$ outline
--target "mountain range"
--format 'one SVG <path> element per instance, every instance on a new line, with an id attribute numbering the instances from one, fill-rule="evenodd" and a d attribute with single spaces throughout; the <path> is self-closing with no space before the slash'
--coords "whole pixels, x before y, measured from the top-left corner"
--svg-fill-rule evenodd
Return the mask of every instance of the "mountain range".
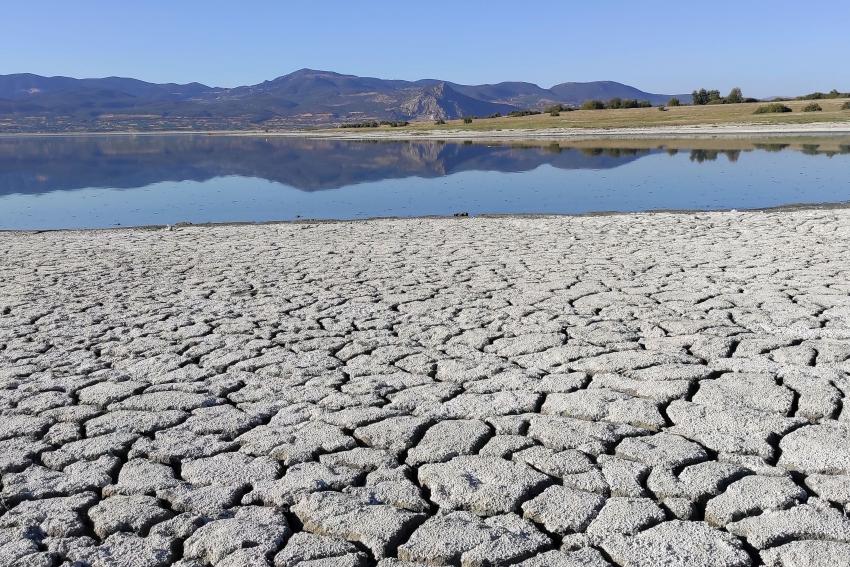
<path id="1" fill-rule="evenodd" d="M 541 109 L 554 104 L 578 106 L 587 99 L 633 98 L 661 105 L 674 95 L 650 93 L 613 81 L 579 83 L 565 82 L 546 89 L 528 82 L 506 82 L 482 85 L 466 85 L 434 79 L 411 81 L 379 79 L 307 69 L 303 69 L 259 84 L 230 88 L 212 87 L 198 83 L 178 84 L 160 84 L 119 77 L 81 79 L 23 74 L 0 75 L 0 131 L 57 130 L 80 128 L 109 129 L 125 128 L 156 129 L 195 127 L 214 129 L 228 128 L 313 126 L 372 120 L 430 120 L 489 115 L 527 109 Z"/>
<path id="2" fill-rule="evenodd" d="M 599 149 L 483 144 L 444 143 L 433 141 L 401 143 L 362 141 L 319 140 L 300 138 L 245 136 L 104 136 L 0 137 L 0 196 L 14 194 L 32 194 L 100 187 L 127 189 L 165 182 L 195 181 L 202 182 L 216 178 L 236 176 L 266 180 L 309 192 L 345 187 L 361 183 L 412 177 L 432 178 L 473 171 L 524 172 L 546 165 L 561 169 L 610 169 L 662 150 L 605 148 Z"/>

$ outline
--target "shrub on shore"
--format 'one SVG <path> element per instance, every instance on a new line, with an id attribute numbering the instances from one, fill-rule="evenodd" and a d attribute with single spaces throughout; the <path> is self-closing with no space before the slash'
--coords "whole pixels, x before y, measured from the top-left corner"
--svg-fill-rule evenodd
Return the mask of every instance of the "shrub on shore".
<path id="1" fill-rule="evenodd" d="M 850 93 L 843 93 L 833 88 L 829 93 L 816 92 L 801 96 L 797 97 L 797 100 L 816 100 L 825 99 L 842 98 L 846 98 L 850 97 Z"/>
<path id="2" fill-rule="evenodd" d="M 821 106 L 817 103 L 812 103 L 807 105 L 801 110 L 804 112 L 818 112 L 823 110 Z"/>
<path id="3" fill-rule="evenodd" d="M 667 106 L 673 107 L 677 107 L 681 105 L 681 104 L 680 100 L 676 97 L 671 97 L 673 98 L 670 98 L 667 104 Z"/>
<path id="4" fill-rule="evenodd" d="M 473 118 L 471 117 L 464 117 L 463 120 L 464 124 L 470 124 L 473 122 Z"/>
<path id="5" fill-rule="evenodd" d="M 553 112 L 568 112 L 573 110 L 573 107 L 567 106 L 561 104 L 557 104 L 545 108 L 544 111 L 551 114 Z"/>
<path id="6" fill-rule="evenodd" d="M 744 98 L 742 92 L 742 90 L 738 86 L 732 89 L 725 99 L 725 102 L 731 104 L 735 104 L 744 102 Z"/>
<path id="7" fill-rule="evenodd" d="M 597 110 L 604 109 L 605 105 L 602 101 L 593 99 L 595 100 L 588 100 L 583 102 L 581 106 L 581 110 Z"/>
<path id="8" fill-rule="evenodd" d="M 754 112 L 754 114 L 779 113 L 783 113 L 792 112 L 792 109 L 785 105 L 780 103 L 770 103 L 770 104 L 759 106 Z"/>
<path id="9" fill-rule="evenodd" d="M 692 92 L 693 105 L 705 105 L 715 103 L 722 100 L 719 90 L 707 90 L 703 88 Z"/>
<path id="10" fill-rule="evenodd" d="M 510 117 L 519 117 L 542 114 L 540 110 L 531 110 L 525 109 L 527 110 L 520 110 L 512 111 L 507 115 Z"/>
<path id="11" fill-rule="evenodd" d="M 435 121 L 435 125 L 442 125 L 446 124 L 445 120 L 443 119 L 439 119 Z"/>
<path id="12" fill-rule="evenodd" d="M 850 110 L 850 101 L 846 101 L 841 107 L 841 110 Z"/>
<path id="13" fill-rule="evenodd" d="M 365 122 L 345 123 L 340 125 L 339 128 L 376 128 L 380 126 L 401 127 L 409 125 L 409 121 L 363 121 Z"/>
<path id="14" fill-rule="evenodd" d="M 605 108 L 612 109 L 646 108 L 653 106 L 649 101 L 633 99 L 622 99 L 618 97 L 614 97 L 605 104 Z"/>
<path id="15" fill-rule="evenodd" d="M 347 123 L 342 124 L 338 127 L 343 128 L 377 128 L 380 124 L 376 121 L 365 121 L 367 122 Z"/>
<path id="16" fill-rule="evenodd" d="M 553 117 L 557 117 L 560 116 L 560 112 L 558 111 L 552 111 L 548 114 Z"/>
<path id="17" fill-rule="evenodd" d="M 693 105 L 735 104 L 752 101 L 752 99 L 744 98 L 742 91 L 739 87 L 733 87 L 725 98 L 721 96 L 719 90 L 711 90 L 701 89 L 692 91 Z"/>

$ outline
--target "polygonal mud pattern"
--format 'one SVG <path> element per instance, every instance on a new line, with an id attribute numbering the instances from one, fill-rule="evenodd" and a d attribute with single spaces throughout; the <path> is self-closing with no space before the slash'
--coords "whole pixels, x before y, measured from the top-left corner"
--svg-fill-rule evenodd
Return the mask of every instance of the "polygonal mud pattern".
<path id="1" fill-rule="evenodd" d="M 0 233 L 0 565 L 151 567 L 168 566 L 382 567 L 518 565 L 528 567 L 850 565 L 850 212 L 840 209 L 770 213 L 652 214 L 572 218 L 431 219 L 77 232 Z"/>

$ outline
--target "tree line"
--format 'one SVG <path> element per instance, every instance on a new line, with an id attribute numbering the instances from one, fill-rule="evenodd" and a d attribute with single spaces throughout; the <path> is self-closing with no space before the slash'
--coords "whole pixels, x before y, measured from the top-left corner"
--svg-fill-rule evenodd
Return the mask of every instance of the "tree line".
<path id="1" fill-rule="evenodd" d="M 742 91 L 738 86 L 731 90 L 727 96 L 722 97 L 719 90 L 709 90 L 702 88 L 698 90 L 694 90 L 692 94 L 692 101 L 694 105 L 732 104 L 748 102 L 758 102 L 759 99 L 744 97 Z"/>
<path id="2" fill-rule="evenodd" d="M 607 102 L 595 99 L 585 101 L 581 106 L 582 110 L 620 109 L 639 108 L 647 108 L 653 106 L 651 102 L 646 100 L 628 99 L 624 99 L 619 97 L 615 97 L 608 100 Z"/>

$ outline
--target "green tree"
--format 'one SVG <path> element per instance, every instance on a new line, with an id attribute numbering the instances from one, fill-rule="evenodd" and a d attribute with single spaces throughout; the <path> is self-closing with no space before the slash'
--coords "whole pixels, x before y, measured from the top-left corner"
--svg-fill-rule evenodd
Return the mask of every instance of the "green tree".
<path id="1" fill-rule="evenodd" d="M 679 106 L 681 105 L 680 100 L 676 97 L 672 97 L 668 102 L 668 106 L 675 107 Z"/>
<path id="2" fill-rule="evenodd" d="M 605 105 L 602 101 L 598 100 L 586 100 L 581 106 L 581 110 L 597 110 L 604 109 Z"/>
<path id="3" fill-rule="evenodd" d="M 694 105 L 703 105 L 708 104 L 709 99 L 709 95 L 707 90 L 703 88 L 693 91 L 692 96 L 693 101 L 692 101 Z"/>
<path id="4" fill-rule="evenodd" d="M 742 92 L 742 90 L 738 87 L 732 88 L 729 94 L 726 98 L 726 102 L 732 104 L 743 103 L 744 99 Z"/>

